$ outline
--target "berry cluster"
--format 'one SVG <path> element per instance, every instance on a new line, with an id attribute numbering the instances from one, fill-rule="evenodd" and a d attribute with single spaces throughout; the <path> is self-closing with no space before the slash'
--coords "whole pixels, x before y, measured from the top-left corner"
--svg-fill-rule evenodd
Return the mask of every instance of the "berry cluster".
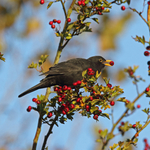
<path id="1" fill-rule="evenodd" d="M 150 150 L 150 145 L 148 143 L 147 139 L 144 139 L 145 146 L 144 150 Z M 150 5 L 150 4 L 149 3 L 149 5 Z"/>
<path id="2" fill-rule="evenodd" d="M 100 7 L 95 7 L 96 11 L 98 15 L 102 15 L 102 13 L 105 8 L 102 6 Z"/>
<path id="3" fill-rule="evenodd" d="M 95 73 L 96 72 L 91 69 L 93 68 L 88 68 L 88 70 L 87 74 L 90 76 L 94 75 Z"/>
<path id="4" fill-rule="evenodd" d="M 56 23 L 60 24 L 61 22 L 61 20 L 52 19 L 54 20 L 52 21 L 51 22 L 50 20 L 49 25 L 51 25 L 51 28 L 54 29 L 55 27 L 54 23 Z"/>
<path id="5" fill-rule="evenodd" d="M 85 6 L 85 0 L 81 0 L 79 1 L 78 2 L 79 7 L 80 5 Z"/>

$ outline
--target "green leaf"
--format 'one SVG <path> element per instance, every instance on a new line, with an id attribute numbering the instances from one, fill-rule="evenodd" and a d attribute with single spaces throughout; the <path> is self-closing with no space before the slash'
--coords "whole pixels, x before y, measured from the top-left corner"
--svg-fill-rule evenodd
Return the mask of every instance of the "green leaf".
<path id="1" fill-rule="evenodd" d="M 82 73 L 82 77 L 84 78 L 87 73 L 87 70 L 84 70 Z"/>
<path id="2" fill-rule="evenodd" d="M 101 131 L 101 137 L 104 138 L 105 138 L 108 133 L 108 129 L 104 129 L 106 130 Z"/>
<path id="3" fill-rule="evenodd" d="M 33 62 L 27 67 L 30 68 L 37 68 L 37 64 L 33 64 L 35 63 Z"/>
<path id="4" fill-rule="evenodd" d="M 67 28 L 68 31 L 69 29 L 69 31 L 74 27 L 74 23 L 70 23 Z"/>
<path id="5" fill-rule="evenodd" d="M 130 5 L 131 0 L 127 0 L 128 5 Z"/>
<path id="6" fill-rule="evenodd" d="M 142 110 L 144 113 L 148 114 L 150 110 L 149 109 L 148 107 L 147 109 L 145 108 L 146 109 Z"/>
<path id="7" fill-rule="evenodd" d="M 79 19 L 77 20 L 83 20 L 85 16 L 84 16 L 80 14 L 79 14 L 77 18 Z"/>
<path id="8" fill-rule="evenodd" d="M 102 113 L 101 115 L 102 117 L 106 117 L 106 118 L 110 119 L 109 116 L 110 115 L 106 113 Z"/>
<path id="9" fill-rule="evenodd" d="M 66 39 L 69 40 L 73 37 L 71 36 L 67 36 Z"/>
<path id="10" fill-rule="evenodd" d="M 47 9 L 49 9 L 53 3 L 52 1 L 50 3 L 49 1 L 49 5 L 48 3 Z"/>
<path id="11" fill-rule="evenodd" d="M 92 18 L 92 20 L 93 20 L 97 23 L 99 24 L 98 18 Z"/>
<path id="12" fill-rule="evenodd" d="M 95 141 L 100 143 L 102 140 L 100 139 L 98 139 Z"/>
<path id="13" fill-rule="evenodd" d="M 107 86 L 107 84 L 108 84 L 110 79 L 108 79 L 105 77 L 103 77 L 103 79 Z"/>

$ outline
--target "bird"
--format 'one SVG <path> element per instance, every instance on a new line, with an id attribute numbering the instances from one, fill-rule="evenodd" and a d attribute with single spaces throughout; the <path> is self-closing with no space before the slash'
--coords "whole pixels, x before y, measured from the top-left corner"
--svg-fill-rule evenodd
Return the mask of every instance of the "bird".
<path id="1" fill-rule="evenodd" d="M 89 69 L 87 68 L 92 68 L 93 71 L 100 73 L 106 65 L 107 66 L 111 66 L 109 63 L 112 61 L 104 59 L 102 56 L 93 56 L 87 59 L 81 58 L 77 58 L 71 59 L 67 61 L 61 62 L 57 64 L 56 64 L 48 69 L 50 70 L 40 75 L 45 75 L 47 76 L 43 79 L 36 85 L 27 90 L 19 95 L 18 97 L 21 97 L 36 90 L 53 86 L 57 85 L 59 86 L 63 86 L 65 85 L 70 87 L 73 88 L 73 83 L 78 81 L 79 79 L 80 81 L 83 79 L 82 74 L 83 71 Z"/>

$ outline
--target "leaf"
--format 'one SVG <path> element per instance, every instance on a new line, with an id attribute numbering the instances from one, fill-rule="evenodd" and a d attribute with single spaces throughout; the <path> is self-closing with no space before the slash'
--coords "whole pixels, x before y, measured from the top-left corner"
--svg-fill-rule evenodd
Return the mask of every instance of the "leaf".
<path id="1" fill-rule="evenodd" d="M 110 115 L 106 113 L 102 113 L 101 116 L 104 117 L 108 117 L 106 118 L 110 119 L 109 116 Z"/>
<path id="2" fill-rule="evenodd" d="M 93 20 L 97 23 L 99 24 L 98 18 L 92 18 L 92 20 Z"/>
<path id="3" fill-rule="evenodd" d="M 53 3 L 54 2 L 49 2 L 48 7 L 47 5 L 47 9 L 49 9 Z"/>
<path id="4" fill-rule="evenodd" d="M 87 74 L 87 70 L 84 70 L 82 73 L 82 77 L 86 77 L 84 76 Z"/>
<path id="5" fill-rule="evenodd" d="M 108 129 L 104 129 L 106 130 L 101 131 L 101 137 L 104 138 L 105 138 L 108 132 Z"/>
<path id="6" fill-rule="evenodd" d="M 108 79 L 105 77 L 103 77 L 103 79 L 107 86 L 107 84 L 108 84 L 110 79 Z"/>
<path id="7" fill-rule="evenodd" d="M 131 0 L 127 0 L 128 5 L 130 5 Z"/>
<path id="8" fill-rule="evenodd" d="M 142 110 L 144 113 L 148 114 L 150 110 L 149 109 L 148 107 L 147 109 L 145 108 L 146 109 Z"/>
<path id="9" fill-rule="evenodd" d="M 70 23 L 67 28 L 67 30 L 71 31 L 70 30 L 74 27 L 74 24 L 72 23 Z"/>

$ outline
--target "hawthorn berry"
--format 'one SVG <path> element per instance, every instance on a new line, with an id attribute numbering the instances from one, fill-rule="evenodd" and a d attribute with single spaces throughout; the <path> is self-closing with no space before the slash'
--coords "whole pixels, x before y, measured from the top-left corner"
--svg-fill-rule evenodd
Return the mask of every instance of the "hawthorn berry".
<path id="1" fill-rule="evenodd" d="M 110 89 L 112 86 L 109 82 L 107 85 Z"/>
<path id="2" fill-rule="evenodd" d="M 77 82 L 75 82 L 74 81 L 73 86 L 77 86 Z"/>
<path id="3" fill-rule="evenodd" d="M 44 4 L 46 2 L 44 0 L 40 0 L 40 4 Z"/>
<path id="4" fill-rule="evenodd" d="M 147 64 L 150 65 L 150 61 L 148 61 Z"/>
<path id="5" fill-rule="evenodd" d="M 53 23 L 53 21 L 51 21 L 50 20 L 49 25 L 52 25 Z"/>
<path id="6" fill-rule="evenodd" d="M 52 117 L 52 112 L 49 112 L 47 116 L 48 118 Z"/>
<path id="7" fill-rule="evenodd" d="M 96 113 L 93 117 L 93 119 L 97 120 L 98 119 L 98 115 Z"/>
<path id="8" fill-rule="evenodd" d="M 111 61 L 108 63 L 112 66 L 115 64 L 113 63 L 115 62 Z"/>
<path id="9" fill-rule="evenodd" d="M 132 71 L 134 70 L 130 70 L 128 71 L 130 76 L 132 76 L 134 72 Z"/>
<path id="10" fill-rule="evenodd" d="M 92 68 L 88 68 L 88 71 L 93 71 Z"/>
<path id="11" fill-rule="evenodd" d="M 77 98 L 76 102 L 79 103 L 80 102 L 80 98 Z"/>
<path id="12" fill-rule="evenodd" d="M 150 5 L 150 1 L 148 1 L 147 4 Z"/>
<path id="13" fill-rule="evenodd" d="M 53 22 L 56 23 L 58 21 L 55 19 L 53 19 Z"/>
<path id="14" fill-rule="evenodd" d="M 102 110 L 98 110 L 100 114 L 101 112 L 102 114 Z"/>
<path id="15" fill-rule="evenodd" d="M 81 1 L 82 6 L 85 6 L 85 2 L 83 1 Z"/>
<path id="16" fill-rule="evenodd" d="M 32 108 L 31 106 L 28 106 L 27 111 L 30 112 Z"/>
<path id="17" fill-rule="evenodd" d="M 145 137 L 144 142 L 147 143 L 147 139 Z"/>
<path id="18" fill-rule="evenodd" d="M 79 85 L 81 85 L 81 81 L 78 80 L 77 83 Z"/>
<path id="19" fill-rule="evenodd" d="M 59 89 L 62 89 L 62 86 L 59 86 Z"/>
<path id="20" fill-rule="evenodd" d="M 63 89 L 64 91 L 68 89 L 69 88 L 65 85 L 64 84 Z"/>
<path id="21" fill-rule="evenodd" d="M 91 107 L 88 105 L 86 105 L 85 108 L 88 109 Z"/>
<path id="22" fill-rule="evenodd" d="M 52 23 L 51 28 L 54 29 L 55 27 L 54 23 L 53 25 Z"/>
<path id="23" fill-rule="evenodd" d="M 124 125 L 124 122 L 121 122 L 121 125 Z"/>
<path id="24" fill-rule="evenodd" d="M 66 108 L 68 106 L 66 104 L 62 104 L 62 107 Z"/>
<path id="25" fill-rule="evenodd" d="M 66 114 L 68 111 L 69 113 L 69 108 L 67 106 L 65 109 Z"/>
<path id="26" fill-rule="evenodd" d="M 70 104 L 70 109 L 74 109 L 75 107 L 75 105 L 74 104 Z"/>
<path id="27" fill-rule="evenodd" d="M 125 6 L 122 6 L 121 9 L 122 10 L 124 11 L 126 9 Z"/>
<path id="28" fill-rule="evenodd" d="M 69 18 L 68 17 L 67 22 L 71 22 L 71 18 Z"/>
<path id="29" fill-rule="evenodd" d="M 38 100 L 35 102 L 38 104 L 42 103 Z"/>
<path id="30" fill-rule="evenodd" d="M 149 56 L 149 52 L 147 51 L 145 51 L 144 54 L 145 56 Z"/>
<path id="31" fill-rule="evenodd" d="M 78 2 L 79 7 L 82 3 L 81 1 L 78 1 Z"/>
<path id="32" fill-rule="evenodd" d="M 93 70 L 92 71 L 88 71 L 87 74 L 90 75 L 94 75 L 95 73 Z"/>
<path id="33" fill-rule="evenodd" d="M 135 128 L 136 128 L 136 124 L 133 124 L 132 127 Z"/>
<path id="34" fill-rule="evenodd" d="M 54 91 L 58 91 L 58 87 L 54 87 Z"/>
<path id="35" fill-rule="evenodd" d="M 98 15 L 102 15 L 102 12 L 98 11 Z"/>
<path id="36" fill-rule="evenodd" d="M 71 87 L 69 87 L 66 89 L 70 91 L 71 89 Z"/>
<path id="37" fill-rule="evenodd" d="M 91 111 L 90 110 L 90 108 L 86 109 L 87 112 Z"/>
<path id="38" fill-rule="evenodd" d="M 39 100 L 37 98 L 33 98 L 32 101 L 35 102 Z"/>
<path id="39" fill-rule="evenodd" d="M 110 105 L 113 106 L 115 105 L 115 102 L 114 101 L 110 101 Z"/>
<path id="40" fill-rule="evenodd" d="M 145 90 L 145 92 L 148 92 L 149 90 L 148 86 Z"/>
<path id="41" fill-rule="evenodd" d="M 92 101 L 93 99 L 93 97 L 89 97 L 89 100 Z"/>
<path id="42" fill-rule="evenodd" d="M 138 103 L 137 108 L 140 108 L 142 106 L 139 104 Z"/>
<path id="43" fill-rule="evenodd" d="M 58 102 L 61 102 L 62 100 L 62 98 L 60 96 L 58 99 Z"/>
<path id="44" fill-rule="evenodd" d="M 67 113 L 63 110 L 62 109 L 62 114 L 65 115 Z"/>
<path id="45" fill-rule="evenodd" d="M 102 130 L 99 130 L 99 132 L 100 134 Z"/>
<path id="46" fill-rule="evenodd" d="M 102 5 L 101 9 L 104 10 L 105 9 Z"/>
<path id="47" fill-rule="evenodd" d="M 61 22 L 61 20 L 57 20 L 57 23 L 60 24 Z"/>

